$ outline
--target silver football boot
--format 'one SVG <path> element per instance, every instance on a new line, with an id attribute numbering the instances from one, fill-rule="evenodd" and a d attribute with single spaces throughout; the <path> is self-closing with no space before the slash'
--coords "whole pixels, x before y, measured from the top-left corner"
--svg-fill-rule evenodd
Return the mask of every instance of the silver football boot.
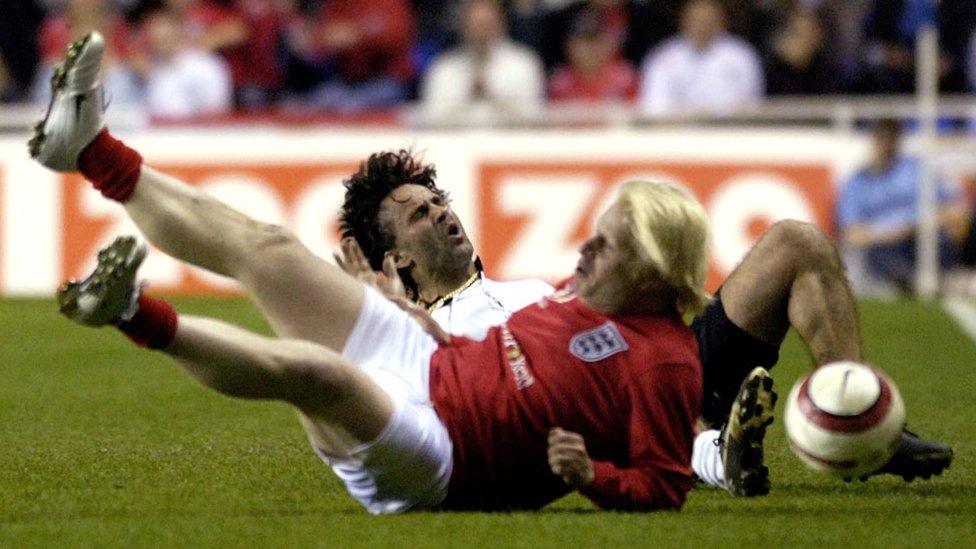
<path id="1" fill-rule="evenodd" d="M 76 171 L 79 154 L 98 134 L 104 126 L 104 113 L 103 92 L 99 77 L 100 65 L 105 44 L 102 35 L 97 32 L 92 32 L 69 44 L 65 60 L 55 71 L 51 81 L 52 91 L 51 100 L 45 118 L 35 126 L 33 136 L 29 142 L 30 155 L 44 166 L 57 171 Z"/>
<path id="2" fill-rule="evenodd" d="M 60 312 L 76 323 L 88 326 L 101 326 L 131 319 L 138 310 L 138 297 L 142 288 L 136 281 L 136 274 L 147 254 L 147 246 L 132 236 L 117 237 L 117 239 L 98 253 L 97 267 L 91 275 L 81 281 L 71 280 L 59 289 L 57 296 Z"/>
<path id="3" fill-rule="evenodd" d="M 741 386 L 720 439 L 722 460 L 724 468 L 725 485 L 728 492 L 737 497 L 754 497 L 768 494 L 770 488 L 769 473 L 764 461 L 764 440 L 767 426 L 773 422 L 773 413 L 777 397 L 773 389 L 773 380 L 767 370 L 760 366 L 751 371 Z"/>

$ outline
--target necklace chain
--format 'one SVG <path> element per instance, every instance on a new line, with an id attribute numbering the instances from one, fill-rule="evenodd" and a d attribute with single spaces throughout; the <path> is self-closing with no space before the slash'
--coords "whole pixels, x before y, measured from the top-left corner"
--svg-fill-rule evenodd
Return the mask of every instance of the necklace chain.
<path id="1" fill-rule="evenodd" d="M 469 278 L 463 284 L 452 291 L 438 298 L 426 307 L 427 313 L 432 313 L 446 303 L 446 302 L 471 286 L 478 280 L 480 273 L 481 272 L 477 271 Z"/>

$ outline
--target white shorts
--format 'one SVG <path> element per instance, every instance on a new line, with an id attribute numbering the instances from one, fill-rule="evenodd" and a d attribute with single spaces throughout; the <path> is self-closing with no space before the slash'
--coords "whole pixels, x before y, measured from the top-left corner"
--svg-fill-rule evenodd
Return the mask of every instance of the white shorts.
<path id="1" fill-rule="evenodd" d="M 404 312 L 372 288 L 367 286 L 362 310 L 342 352 L 343 356 L 358 366 L 393 398 L 394 411 L 389 423 L 377 439 L 354 450 L 348 458 L 337 458 L 326 455 L 316 448 L 318 455 L 330 465 L 352 495 L 372 514 L 382 514 L 434 507 L 445 499 L 452 468 L 452 445 L 447 430 L 438 417 L 429 398 L 430 357 L 438 346 L 435 340 Z"/>

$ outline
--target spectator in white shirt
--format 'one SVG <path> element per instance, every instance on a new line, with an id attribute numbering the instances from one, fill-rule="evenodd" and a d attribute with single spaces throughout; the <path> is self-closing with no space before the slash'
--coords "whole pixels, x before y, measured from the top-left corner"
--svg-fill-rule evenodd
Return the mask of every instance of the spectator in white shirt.
<path id="1" fill-rule="evenodd" d="M 764 80 L 760 58 L 750 44 L 727 33 L 724 12 L 716 0 L 691 0 L 682 11 L 681 34 L 666 41 L 652 52 L 645 61 L 642 71 L 641 105 L 645 112 L 652 114 L 700 112 L 722 113 L 730 111 L 744 104 L 758 100 L 764 95 Z"/>
<path id="2" fill-rule="evenodd" d="M 175 119 L 219 114 L 230 111 L 233 99 L 231 75 L 223 60 L 215 54 L 192 48 L 186 44 L 179 18 L 171 11 L 161 9 L 148 14 L 144 21 L 144 28 L 148 42 L 148 58 L 141 71 L 145 80 L 147 105 L 150 115 L 161 118 Z"/>
<path id="3" fill-rule="evenodd" d="M 545 95 L 545 77 L 542 63 L 536 53 L 511 41 L 507 36 L 502 7 L 497 0 L 469 0 L 464 6 L 461 22 L 462 43 L 460 47 L 442 54 L 433 62 L 422 83 L 420 92 L 424 115 L 432 122 L 492 122 L 496 116 L 518 118 L 531 115 L 542 105 Z"/>

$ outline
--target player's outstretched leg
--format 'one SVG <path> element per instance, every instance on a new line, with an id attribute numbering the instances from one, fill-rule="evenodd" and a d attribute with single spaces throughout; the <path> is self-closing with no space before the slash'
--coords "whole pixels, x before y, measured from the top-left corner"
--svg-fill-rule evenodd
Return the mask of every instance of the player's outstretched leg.
<path id="1" fill-rule="evenodd" d="M 338 457 L 376 438 L 389 421 L 394 409 L 390 396 L 365 374 L 334 351 L 306 341 L 266 338 L 217 320 L 180 315 L 165 301 L 142 295 L 136 280 L 137 270 L 146 256 L 146 246 L 132 237 L 121 237 L 99 252 L 96 269 L 85 280 L 68 282 L 58 292 L 59 307 L 64 315 L 82 325 L 94 327 L 110 325 L 115 326 L 138 345 L 164 352 L 192 377 L 207 386 L 226 395 L 241 398 L 282 400 L 297 407 L 304 426 L 315 447 Z"/>
<path id="2" fill-rule="evenodd" d="M 698 335 L 707 339 L 714 334 L 719 346 L 703 357 L 706 387 L 711 387 L 704 408 L 719 412 L 728 409 L 728 397 L 737 390 L 739 382 L 756 364 L 771 367 L 775 362 L 778 348 L 790 327 L 795 328 L 807 346 L 816 366 L 839 360 L 862 360 L 857 311 L 838 252 L 828 237 L 815 225 L 794 221 L 782 221 L 770 228 L 723 284 L 718 305 L 714 304 L 705 312 L 724 318 L 712 319 L 711 324 L 722 328 L 709 331 L 707 322 L 698 324 L 707 328 Z M 953 455 L 951 448 L 943 444 L 924 440 L 905 430 L 895 457 L 874 474 L 894 474 L 908 480 L 936 475 L 949 466 Z"/>
<path id="3" fill-rule="evenodd" d="M 734 496 L 749 497 L 769 494 L 770 486 L 768 469 L 764 463 L 764 440 L 767 426 L 773 422 L 773 413 L 777 397 L 773 389 L 773 380 L 764 368 L 757 367 L 749 375 L 743 383 L 732 408 L 729 418 L 722 432 L 720 443 L 725 485 L 726 489 Z"/>
<path id="4" fill-rule="evenodd" d="M 363 300 L 363 285 L 309 251 L 291 232 L 279 226 L 256 221 L 183 182 L 143 165 L 141 155 L 115 138 L 105 129 L 98 72 L 104 41 L 98 33 L 92 33 L 70 44 L 66 61 L 58 68 L 52 83 L 52 104 L 46 119 L 39 124 L 29 147 L 33 157 L 46 166 L 59 171 L 80 171 L 105 197 L 122 203 L 131 218 L 151 243 L 178 259 L 235 279 L 243 284 L 279 335 L 311 341 L 335 350 L 341 350 L 358 316 Z"/>

